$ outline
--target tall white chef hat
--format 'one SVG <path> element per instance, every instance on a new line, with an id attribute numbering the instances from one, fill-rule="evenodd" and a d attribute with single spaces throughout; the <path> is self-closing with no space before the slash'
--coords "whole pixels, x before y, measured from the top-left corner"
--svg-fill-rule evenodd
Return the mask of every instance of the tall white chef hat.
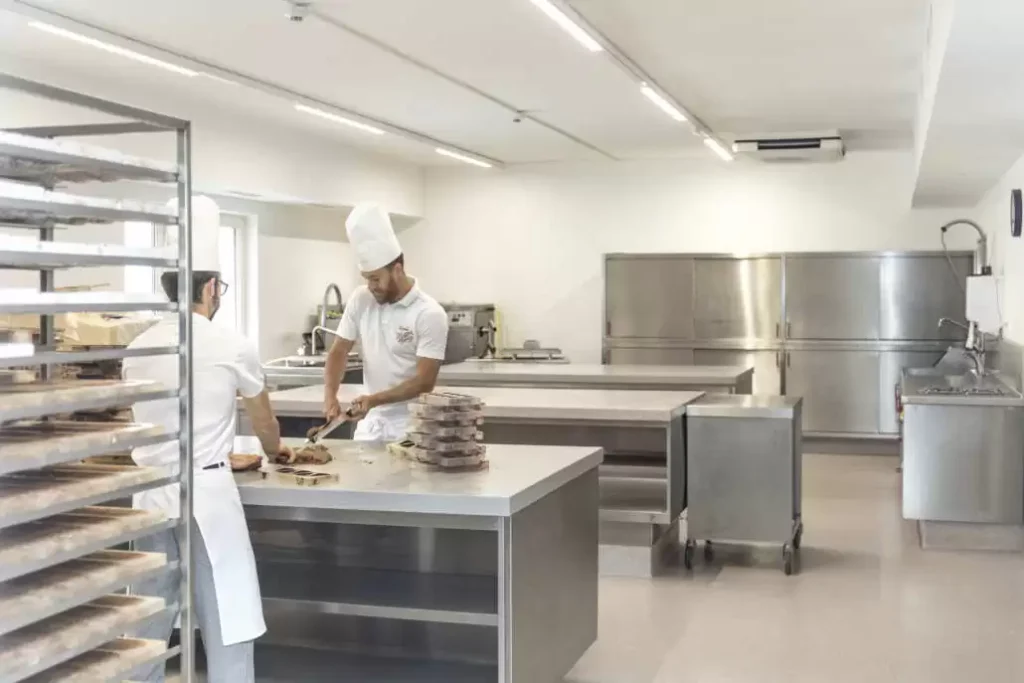
<path id="1" fill-rule="evenodd" d="M 202 195 L 194 195 L 191 202 L 192 214 L 192 271 L 207 271 L 220 272 L 219 252 L 220 209 L 216 202 L 210 198 Z M 165 242 L 169 246 L 178 247 L 178 225 L 169 225 Z M 177 209 L 177 199 L 173 199 L 166 203 L 168 207 Z"/>
<path id="2" fill-rule="evenodd" d="M 349 239 L 357 256 L 358 267 L 361 272 L 365 273 L 377 270 L 391 264 L 403 253 L 393 229 L 389 216 L 380 206 L 370 203 L 363 203 L 356 206 L 349 215 L 346 221 L 346 228 Z"/>

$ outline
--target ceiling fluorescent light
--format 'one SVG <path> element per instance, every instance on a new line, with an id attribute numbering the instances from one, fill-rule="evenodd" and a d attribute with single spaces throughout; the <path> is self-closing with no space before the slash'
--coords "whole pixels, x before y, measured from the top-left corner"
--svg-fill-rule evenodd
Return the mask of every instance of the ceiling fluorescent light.
<path id="1" fill-rule="evenodd" d="M 442 148 L 436 148 L 435 150 L 438 154 L 473 165 L 484 168 L 491 168 L 492 164 L 455 152 Z"/>
<path id="2" fill-rule="evenodd" d="M 52 25 L 37 21 L 32 21 L 28 23 L 33 28 L 114 54 L 134 60 L 151 66 L 155 66 L 182 75 L 192 77 L 198 75 L 196 71 L 137 52 L 111 44 Z"/>
<path id="3" fill-rule="evenodd" d="M 385 131 L 379 128 L 350 119 L 319 109 L 298 103 L 294 105 L 296 110 L 313 115 L 338 123 L 358 129 L 365 132 L 377 135 L 382 135 Z"/>
<path id="4" fill-rule="evenodd" d="M 709 148 L 718 156 L 723 160 L 728 162 L 733 160 L 733 156 L 731 152 L 724 147 L 720 142 L 711 137 L 704 137 L 703 142 Z"/>
<path id="5" fill-rule="evenodd" d="M 601 52 L 603 48 L 589 33 L 576 23 L 560 9 L 549 0 L 529 0 L 564 30 L 591 52 Z"/>
<path id="6" fill-rule="evenodd" d="M 656 91 L 646 84 L 641 84 L 641 92 L 661 110 L 676 121 L 683 122 L 687 121 L 686 116 L 681 112 L 666 99 Z"/>

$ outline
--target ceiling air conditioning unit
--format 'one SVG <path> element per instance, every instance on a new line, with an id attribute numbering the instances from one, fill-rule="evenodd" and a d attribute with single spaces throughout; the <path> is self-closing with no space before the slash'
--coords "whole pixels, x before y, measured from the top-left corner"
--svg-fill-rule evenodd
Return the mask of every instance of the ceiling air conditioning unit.
<path id="1" fill-rule="evenodd" d="M 768 163 L 816 163 L 841 161 L 845 156 L 846 150 L 842 137 L 837 136 L 807 136 L 749 139 L 738 139 L 734 144 L 734 151 L 737 156 L 749 158 Z"/>

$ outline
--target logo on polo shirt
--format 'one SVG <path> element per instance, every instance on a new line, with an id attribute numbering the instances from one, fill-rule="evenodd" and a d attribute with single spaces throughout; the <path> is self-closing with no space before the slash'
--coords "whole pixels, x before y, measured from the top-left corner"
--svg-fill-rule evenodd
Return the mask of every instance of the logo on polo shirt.
<path id="1" fill-rule="evenodd" d="M 399 326 L 396 331 L 396 342 L 400 344 L 408 344 L 414 342 L 414 335 L 413 330 L 405 326 Z"/>

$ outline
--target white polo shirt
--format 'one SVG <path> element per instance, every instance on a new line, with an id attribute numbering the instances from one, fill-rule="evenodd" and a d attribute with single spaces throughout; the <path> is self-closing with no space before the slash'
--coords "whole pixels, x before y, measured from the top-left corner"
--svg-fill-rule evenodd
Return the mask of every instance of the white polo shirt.
<path id="1" fill-rule="evenodd" d="M 347 340 L 361 343 L 365 392 L 372 394 L 390 389 L 414 377 L 418 358 L 444 360 L 448 329 L 447 314 L 437 301 L 419 289 L 418 283 L 414 280 L 413 288 L 400 300 L 392 304 L 379 304 L 365 285 L 358 288 L 349 299 L 337 329 L 338 334 Z M 367 417 L 389 420 L 404 420 L 409 413 L 406 402 L 376 407 Z"/>

